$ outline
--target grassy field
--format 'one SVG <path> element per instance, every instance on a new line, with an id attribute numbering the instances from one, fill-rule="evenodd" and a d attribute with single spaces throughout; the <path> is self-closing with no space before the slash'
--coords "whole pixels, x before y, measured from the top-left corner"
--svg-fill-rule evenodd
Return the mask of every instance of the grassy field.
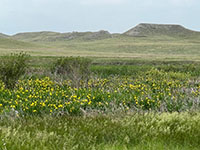
<path id="1" fill-rule="evenodd" d="M 87 41 L 83 40 L 59 41 L 51 42 L 34 42 L 30 43 L 26 42 L 21 42 L 13 40 L 7 39 L 5 42 L 5 39 L 0 39 L 0 49 L 1 55 L 7 54 L 11 52 L 18 51 L 25 51 L 34 56 L 82 56 L 114 58 L 126 59 L 143 60 L 153 60 L 176 61 L 186 60 L 188 61 L 192 60 L 194 61 L 198 61 L 200 57 L 199 46 L 200 46 L 199 37 L 191 38 L 177 38 L 166 36 L 142 37 L 130 37 L 121 35 L 116 37 L 106 39 L 98 40 L 91 40 Z"/>
<path id="2" fill-rule="evenodd" d="M 6 59 L 5 55 L 15 52 L 25 51 L 32 56 L 29 62 L 30 68 L 27 74 L 21 77 L 14 89 L 8 89 L 4 83 L 0 82 L 0 150 L 53 149 L 59 149 L 80 150 L 84 149 L 111 150 L 129 150 L 196 150 L 200 149 L 200 144 L 199 140 L 200 136 L 200 116 L 199 109 L 200 85 L 199 81 L 200 73 L 200 41 L 199 43 L 200 36 L 186 37 L 161 36 L 143 37 L 130 37 L 123 35 L 117 35 L 110 38 L 95 40 L 86 40 L 80 39 L 65 41 L 43 41 L 19 40 L 2 37 L 0 40 L 0 59 Z M 62 56 L 80 56 L 89 58 L 93 61 L 90 68 L 91 74 L 87 81 L 81 81 L 78 87 L 74 86 L 73 81 L 56 74 L 51 73 L 50 69 L 53 63 Z"/>

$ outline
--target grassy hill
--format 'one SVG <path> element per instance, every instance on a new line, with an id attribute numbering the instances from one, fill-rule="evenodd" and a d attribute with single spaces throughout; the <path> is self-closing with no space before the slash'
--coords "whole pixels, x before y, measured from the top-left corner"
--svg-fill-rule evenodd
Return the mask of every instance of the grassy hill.
<path id="1" fill-rule="evenodd" d="M 190 38 L 194 36 L 200 36 L 200 32 L 194 31 L 187 29 L 180 25 L 166 24 L 148 24 L 142 23 L 140 24 L 124 33 L 124 34 L 129 36 L 133 36 L 137 37 L 137 36 L 141 37 L 154 36 L 159 36 L 163 35 L 168 36 L 175 37 Z"/>
<path id="2" fill-rule="evenodd" d="M 27 52 L 31 54 L 37 54 L 41 53 L 44 49 L 46 49 L 47 46 L 41 45 L 34 43 L 25 42 L 12 39 L 8 36 L 4 37 L 0 37 L 0 56 L 3 55 L 13 52 L 18 52 L 23 51 Z"/>
<path id="3" fill-rule="evenodd" d="M 200 61 L 200 32 L 192 31 L 183 27 L 179 25 L 167 25 L 145 24 L 141 24 L 123 34 L 111 34 L 107 31 L 91 32 L 75 32 L 69 33 L 47 32 L 38 32 L 20 33 L 15 35 L 10 38 L 1 38 L 0 45 L 0 56 L 4 50 L 4 52 L 8 52 L 16 50 L 21 49 L 28 52 L 34 56 L 81 56 L 98 57 L 115 58 L 126 59 L 159 60 L 185 60 Z"/>
<path id="4" fill-rule="evenodd" d="M 5 34 L 1 33 L 0 34 L 0 38 L 8 38 L 9 36 Z"/>
<path id="5" fill-rule="evenodd" d="M 34 32 L 20 33 L 13 36 L 11 37 L 14 39 L 23 41 L 34 42 L 50 42 L 61 41 L 78 40 L 96 40 L 110 38 L 112 37 L 110 33 L 106 31 L 100 30 L 102 31 L 94 32 L 76 32 L 68 33 L 50 32 L 46 31 L 40 32 Z"/>
<path id="6" fill-rule="evenodd" d="M 1 38 L 0 36 L 0 48 L 11 49 L 18 49 L 23 48 L 21 49 L 26 48 L 28 49 L 29 48 L 37 47 L 35 44 L 31 43 L 24 42 L 15 40 L 8 38 Z"/>

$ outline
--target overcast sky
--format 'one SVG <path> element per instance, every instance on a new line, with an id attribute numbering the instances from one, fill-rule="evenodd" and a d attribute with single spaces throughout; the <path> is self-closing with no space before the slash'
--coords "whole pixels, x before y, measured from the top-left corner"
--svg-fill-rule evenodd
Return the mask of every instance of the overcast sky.
<path id="1" fill-rule="evenodd" d="M 90 31 L 107 30 L 111 32 L 118 32 L 120 33 L 125 31 L 140 23 L 156 23 L 181 24 L 188 28 L 200 31 L 200 0 L 0 0 L 0 32 L 8 34 L 14 34 L 19 32 L 36 31 L 55 31 L 60 32 L 83 31 Z"/>

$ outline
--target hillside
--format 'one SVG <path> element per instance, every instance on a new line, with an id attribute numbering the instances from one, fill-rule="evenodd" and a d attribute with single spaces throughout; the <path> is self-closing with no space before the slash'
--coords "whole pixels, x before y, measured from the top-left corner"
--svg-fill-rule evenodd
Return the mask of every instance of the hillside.
<path id="1" fill-rule="evenodd" d="M 124 35 L 126 35 L 136 37 L 142 37 L 159 36 L 163 35 L 167 36 L 180 37 L 187 37 L 196 36 L 200 36 L 200 32 L 194 31 L 187 29 L 180 25 L 166 24 L 148 24 L 142 23 L 124 33 Z"/>
<path id="2" fill-rule="evenodd" d="M 26 42 L 46 43 L 45 42 L 51 43 L 52 42 L 64 42 L 76 40 L 81 41 L 91 41 L 100 40 L 119 37 L 123 38 L 124 36 L 137 37 L 145 37 L 152 38 L 156 36 L 158 36 L 161 38 L 169 37 L 176 38 L 188 38 L 188 39 L 192 38 L 196 38 L 200 39 L 200 32 L 190 30 L 180 25 L 166 24 L 152 24 L 142 23 L 138 25 L 122 34 L 118 34 L 118 33 L 111 34 L 107 31 L 102 30 L 97 32 L 75 32 L 63 33 L 46 31 L 38 32 L 31 32 L 19 33 L 15 35 L 11 36 L 12 39 Z M 0 36 L 6 37 L 6 35 L 0 34 Z"/>
<path id="3" fill-rule="evenodd" d="M 46 42 L 61 41 L 78 40 L 98 40 L 103 39 L 110 38 L 113 36 L 107 31 L 106 31 L 100 30 L 102 31 L 94 32 L 74 32 L 68 33 L 50 32 L 46 31 L 40 32 L 33 32 L 19 33 L 11 37 L 14 39 L 23 41 L 34 42 Z"/>
<path id="4" fill-rule="evenodd" d="M 20 33 L 10 37 L 6 38 L 0 38 L 0 56 L 3 52 L 8 53 L 18 50 L 17 51 L 23 50 L 34 56 L 82 56 L 118 58 L 125 58 L 151 60 L 200 60 L 200 33 L 193 31 L 187 29 L 179 25 L 165 25 L 145 24 L 141 24 L 128 31 L 123 34 L 111 34 L 107 31 L 91 32 L 73 32 L 69 33 L 47 32 L 36 32 Z"/>
<path id="5" fill-rule="evenodd" d="M 35 48 L 39 47 L 38 45 L 31 43 L 20 41 L 15 40 L 5 37 L 7 38 L 0 37 L 0 49 L 28 49 L 32 48 L 36 47 Z"/>
<path id="6" fill-rule="evenodd" d="M 5 34 L 1 33 L 0 34 L 0 38 L 8 38 L 9 36 Z"/>

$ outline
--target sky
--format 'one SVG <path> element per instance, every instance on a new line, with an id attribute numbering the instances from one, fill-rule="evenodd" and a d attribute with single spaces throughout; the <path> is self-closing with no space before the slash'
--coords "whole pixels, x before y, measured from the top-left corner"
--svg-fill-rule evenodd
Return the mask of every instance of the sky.
<path id="1" fill-rule="evenodd" d="M 200 31 L 200 21 L 199 17 L 200 11 L 200 0 L 0 0 L 0 33 L 3 33 L 11 35 L 21 32 L 50 31 L 63 32 L 68 32 L 77 31 L 81 32 L 88 31 L 93 31 L 106 30 L 112 33 L 122 33 L 135 26 L 140 23 L 148 23 L 171 24 L 179 24 L 184 26 L 190 29 Z"/>

